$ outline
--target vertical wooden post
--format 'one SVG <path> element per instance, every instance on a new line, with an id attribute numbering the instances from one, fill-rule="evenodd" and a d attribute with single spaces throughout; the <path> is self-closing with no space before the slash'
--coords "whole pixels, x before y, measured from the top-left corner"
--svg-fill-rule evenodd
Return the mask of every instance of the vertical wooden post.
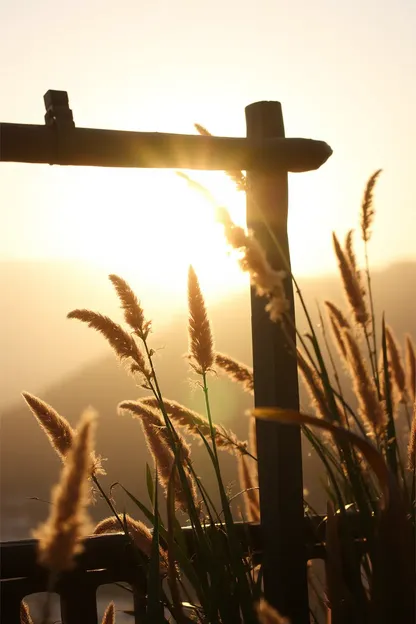
<path id="1" fill-rule="evenodd" d="M 300 429 L 294 426 L 286 426 L 263 421 L 257 421 L 257 444 L 262 528 L 264 541 L 264 586 L 266 599 L 294 624 L 307 624 L 309 620 L 304 536 L 302 463 Z M 297 367 L 296 360 L 278 323 L 271 322 L 265 310 L 265 299 L 257 297 L 252 288 L 251 297 L 255 406 L 260 407 L 278 407 L 298 409 L 299 405 Z M 277 270 L 286 269 L 281 255 L 264 223 L 260 208 L 287 258 L 290 263 L 287 229 L 288 203 L 288 182 L 286 173 L 256 172 L 247 171 L 247 222 L 264 249 L 271 264 Z M 246 107 L 247 138 L 252 139 L 262 139 L 285 136 L 281 105 L 277 102 L 258 102 Z M 289 275 L 286 281 L 286 293 L 291 306 L 291 314 L 294 322 L 294 301 L 292 284 Z M 295 332 L 289 329 L 291 336 L 295 341 Z"/>

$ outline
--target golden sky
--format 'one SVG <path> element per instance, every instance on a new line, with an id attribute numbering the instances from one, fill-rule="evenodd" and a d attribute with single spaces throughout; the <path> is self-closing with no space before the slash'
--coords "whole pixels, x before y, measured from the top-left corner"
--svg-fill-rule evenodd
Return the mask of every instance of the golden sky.
<path id="1" fill-rule="evenodd" d="M 370 252 L 374 266 L 416 256 L 414 241 L 416 112 L 416 4 L 414 0 L 352 0 L 347 3 L 338 0 L 242 1 L 140 0 L 36 0 L 16 0 L 0 4 L 2 35 L 0 42 L 0 122 L 43 123 L 43 94 L 49 89 L 67 90 L 77 126 L 193 133 L 193 122 L 199 122 L 218 135 L 245 136 L 244 106 L 258 100 L 279 100 L 283 105 L 287 136 L 303 136 L 327 141 L 335 152 L 319 172 L 290 175 L 290 235 L 293 269 L 299 275 L 327 273 L 335 269 L 331 244 L 332 229 L 342 237 L 348 229 L 358 227 L 359 205 L 366 180 L 378 167 L 384 170 L 376 189 L 376 222 Z M 206 286 L 226 290 L 240 279 L 233 263 L 226 257 L 219 230 L 213 224 L 210 208 L 170 172 L 101 170 L 0 164 L 1 212 L 0 259 L 75 258 L 101 263 L 107 270 L 120 272 L 127 277 L 136 271 L 145 281 L 167 284 L 173 294 L 186 286 L 186 264 L 193 261 Z M 229 205 L 235 220 L 244 223 L 244 201 L 218 172 L 202 176 L 207 186 Z"/>

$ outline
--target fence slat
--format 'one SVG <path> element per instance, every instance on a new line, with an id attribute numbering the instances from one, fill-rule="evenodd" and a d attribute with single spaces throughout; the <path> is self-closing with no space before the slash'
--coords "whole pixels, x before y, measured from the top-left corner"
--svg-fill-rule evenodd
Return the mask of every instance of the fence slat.
<path id="1" fill-rule="evenodd" d="M 305 624 L 309 622 L 304 526 L 301 441 L 299 427 L 281 425 L 264 421 L 257 421 L 257 449 L 259 477 L 261 517 L 265 549 L 263 555 L 264 584 L 266 599 L 295 624 Z M 286 336 L 280 323 L 271 322 L 265 308 L 266 300 L 257 296 L 253 287 L 251 292 L 254 381 L 255 403 L 257 407 L 278 407 L 299 409 L 297 366 L 296 358 L 290 343 L 296 340 L 294 327 L 294 299 L 290 275 L 286 280 L 286 295 L 290 303 L 290 313 L 293 323 L 287 330 L 290 340 Z M 275 270 L 288 269 L 271 235 L 276 237 L 285 258 L 290 267 L 289 247 L 287 231 L 288 193 L 287 174 L 247 171 L 247 222 L 266 253 L 269 261 Z M 279 102 L 259 102 L 246 107 L 247 135 L 249 139 L 265 139 L 271 137 L 284 137 L 284 127 L 281 106 Z M 272 234 L 267 229 L 264 218 L 268 221 Z"/>

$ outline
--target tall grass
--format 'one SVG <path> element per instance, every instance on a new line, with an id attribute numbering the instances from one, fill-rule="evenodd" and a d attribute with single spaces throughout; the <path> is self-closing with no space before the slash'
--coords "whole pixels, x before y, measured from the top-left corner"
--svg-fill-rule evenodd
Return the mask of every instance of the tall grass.
<path id="1" fill-rule="evenodd" d="M 380 171 L 375 173 L 366 185 L 361 210 L 361 235 L 365 247 L 365 285 L 350 231 L 343 246 L 334 233 L 334 249 L 347 302 L 347 311 L 326 300 L 327 322 L 321 317 L 323 335 L 319 337 L 296 281 L 296 289 L 309 324 L 308 335 L 297 334 L 298 345 L 292 344 L 301 376 L 310 396 L 313 415 L 274 408 L 253 410 L 254 417 L 299 424 L 327 471 L 326 495 L 328 499 L 325 542 L 326 586 L 317 588 L 312 569 L 309 577 L 322 611 L 311 614 L 311 621 L 373 623 L 415 623 L 415 455 L 416 451 L 415 350 L 411 336 L 406 336 L 405 363 L 398 342 L 383 316 L 378 329 L 371 283 L 368 246 L 374 217 L 373 190 Z M 159 379 L 151 341 L 152 325 L 131 287 L 119 276 L 109 275 L 124 314 L 124 326 L 97 312 L 78 308 L 67 314 L 102 334 L 123 366 L 147 395 L 121 402 L 117 410 L 138 420 L 154 462 L 154 471 L 143 465 L 149 499 L 149 504 L 118 484 L 137 509 L 137 518 L 120 513 L 113 489 L 108 493 L 100 483 L 102 468 L 93 448 L 88 448 L 83 464 L 93 485 L 108 504 L 110 515 L 97 525 L 92 533 L 124 531 L 148 578 L 145 618 L 148 622 L 195 622 L 220 624 L 288 621 L 262 598 L 262 573 L 245 533 L 237 526 L 228 485 L 223 480 L 219 450 L 233 454 L 238 465 L 245 521 L 261 521 L 253 417 L 250 421 L 250 444 L 240 439 L 213 419 L 210 396 L 210 374 L 220 370 L 240 385 L 243 391 L 253 393 L 253 370 L 217 350 L 198 276 L 190 266 L 188 277 L 188 322 L 190 374 L 196 379 L 204 399 L 205 413 L 199 414 L 165 396 Z M 237 251 L 241 269 L 248 272 L 258 295 L 263 297 L 270 318 L 287 330 L 293 322 L 283 286 L 286 273 L 274 271 L 254 236 L 234 224 L 224 208 L 217 213 L 229 245 Z M 56 536 L 61 535 L 57 522 L 63 494 L 78 492 L 78 504 L 85 500 L 81 486 L 70 489 L 67 482 L 79 446 L 78 437 L 62 415 L 36 397 L 25 392 L 24 397 L 64 464 L 60 488 L 46 526 L 53 526 Z M 217 492 L 209 492 L 194 469 L 191 448 L 183 437 L 184 431 L 198 440 L 208 454 Z M 348 403 L 346 388 L 331 352 L 335 347 L 348 378 L 356 400 Z M 82 544 L 82 533 L 74 532 L 67 560 L 72 562 Z M 52 557 L 47 558 L 40 539 L 40 559 L 56 574 L 61 570 Z M 242 172 L 228 172 L 240 190 L 249 192 Z M 184 537 L 180 523 L 190 525 L 193 535 L 192 548 Z M 104 617 L 104 622 L 115 622 L 114 605 L 110 604 Z M 313 516 L 313 509 L 305 502 L 305 509 Z M 400 436 L 403 421 L 407 430 Z M 329 363 L 324 356 L 325 348 L 329 354 Z"/>

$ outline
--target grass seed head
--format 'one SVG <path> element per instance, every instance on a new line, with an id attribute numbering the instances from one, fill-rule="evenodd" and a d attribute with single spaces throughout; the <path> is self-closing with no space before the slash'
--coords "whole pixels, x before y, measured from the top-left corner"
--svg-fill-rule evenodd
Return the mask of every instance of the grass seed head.
<path id="1" fill-rule="evenodd" d="M 96 420 L 96 414 L 89 409 L 82 414 L 79 426 L 75 434 L 73 444 L 68 452 L 59 483 L 52 489 L 52 505 L 49 518 L 34 533 L 34 537 L 38 539 L 38 558 L 40 563 L 55 573 L 71 569 L 74 565 L 74 557 L 83 550 L 81 540 L 89 533 L 90 525 L 86 511 L 90 498 L 89 478 Z"/>
<path id="2" fill-rule="evenodd" d="M 144 311 L 132 289 L 130 287 L 125 280 L 116 275 L 112 274 L 108 277 L 115 288 L 123 309 L 125 321 L 133 330 L 138 337 L 145 341 L 147 338 L 151 328 L 151 321 L 146 321 L 144 315 Z"/>
<path id="3" fill-rule="evenodd" d="M 188 321 L 189 343 L 189 357 L 192 366 L 198 374 L 205 374 L 212 369 L 214 362 L 214 344 L 209 320 L 207 315 L 205 303 L 197 276 L 191 265 L 188 272 L 188 299 L 189 317 Z"/>
<path id="4" fill-rule="evenodd" d="M 361 226 L 362 240 L 365 242 L 369 242 L 371 235 L 371 228 L 375 214 L 373 206 L 373 194 L 375 185 L 378 178 L 382 171 L 380 168 L 371 176 L 367 182 L 361 206 Z"/>

